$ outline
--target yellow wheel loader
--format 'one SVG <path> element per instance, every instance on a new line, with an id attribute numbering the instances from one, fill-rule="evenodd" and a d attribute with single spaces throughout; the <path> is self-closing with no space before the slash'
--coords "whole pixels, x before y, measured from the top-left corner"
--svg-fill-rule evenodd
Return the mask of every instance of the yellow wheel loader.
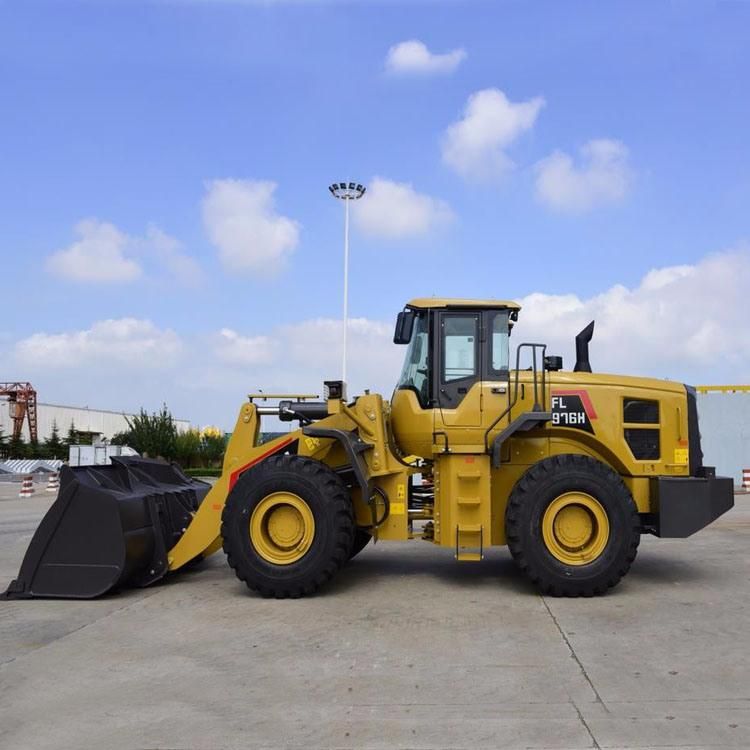
<path id="1" fill-rule="evenodd" d="M 213 486 L 188 478 L 176 465 L 140 458 L 114 459 L 111 466 L 63 468 L 59 495 L 33 537 L 18 576 L 5 593 L 6 598 L 63 597 L 91 598 L 123 586 L 145 586 L 223 548 L 230 566 L 252 591 L 279 598 L 311 595 L 372 540 L 417 540 L 447 548 L 459 562 L 480 562 L 488 546 L 507 545 L 520 568 L 544 594 L 586 597 L 607 592 L 629 571 L 643 532 L 662 537 L 688 537 L 733 507 L 733 482 L 703 465 L 694 389 L 676 382 L 592 373 L 587 353 L 593 322 L 576 337 L 577 360 L 573 371 L 564 371 L 561 357 L 547 356 L 545 344 L 520 343 L 511 362 L 510 334 L 520 306 L 506 300 L 414 299 L 398 314 L 394 342 L 405 346 L 404 364 L 390 403 L 369 391 L 348 401 L 343 381 L 327 381 L 326 400 L 254 393 L 242 406 L 225 455 L 222 475 Z M 295 430 L 259 446 L 260 419 L 266 414 L 295 424 Z"/>

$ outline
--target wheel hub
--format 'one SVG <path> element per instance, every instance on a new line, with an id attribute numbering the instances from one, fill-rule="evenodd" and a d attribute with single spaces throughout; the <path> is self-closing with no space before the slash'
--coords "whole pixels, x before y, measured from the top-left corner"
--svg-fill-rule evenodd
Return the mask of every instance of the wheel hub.
<path id="1" fill-rule="evenodd" d="M 308 550 L 315 533 L 315 522 L 310 508 L 303 499 L 293 493 L 277 492 L 265 497 L 254 509 L 250 519 L 249 532 L 252 544 L 261 557 L 272 564 L 285 565 L 294 563 L 301 559 Z"/>
<path id="2" fill-rule="evenodd" d="M 294 507 L 289 505 L 275 507 L 269 514 L 267 523 L 269 538 L 279 547 L 288 549 L 297 545 L 304 535 L 304 520 L 301 513 Z"/>
<path id="3" fill-rule="evenodd" d="M 584 565 L 594 561 L 603 553 L 609 539 L 609 521 L 603 506 L 593 496 L 580 492 L 568 492 L 558 497 L 547 507 L 542 520 L 542 535 L 548 551 L 557 559 L 567 565 Z"/>

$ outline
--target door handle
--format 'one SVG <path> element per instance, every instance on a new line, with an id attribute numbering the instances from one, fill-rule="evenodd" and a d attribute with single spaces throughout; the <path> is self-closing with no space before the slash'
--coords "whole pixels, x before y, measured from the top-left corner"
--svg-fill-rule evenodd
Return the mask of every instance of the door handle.
<path id="1" fill-rule="evenodd" d="M 491 393 L 494 394 L 502 394 L 506 393 L 506 388 L 504 387 L 492 387 L 491 389 Z"/>

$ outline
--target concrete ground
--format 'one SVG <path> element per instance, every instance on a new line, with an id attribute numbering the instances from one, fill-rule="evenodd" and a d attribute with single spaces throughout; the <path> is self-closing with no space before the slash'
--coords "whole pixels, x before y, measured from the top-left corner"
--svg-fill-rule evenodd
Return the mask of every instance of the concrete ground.
<path id="1" fill-rule="evenodd" d="M 737 497 L 738 508 L 690 541 L 644 539 L 632 572 L 612 594 L 598 599 L 564 600 L 540 597 L 516 571 L 507 551 L 493 549 L 482 564 L 455 564 L 449 552 L 418 541 L 366 548 L 321 595 L 300 601 L 266 601 L 246 592 L 219 554 L 195 571 L 175 576 L 162 585 L 89 602 L 65 601 L 0 602 L 0 747 L 29 750 L 148 748 L 204 750 L 270 748 L 750 748 L 750 495 Z M 38 486 L 34 498 L 19 500 L 16 487 L 0 486 L 0 589 L 14 577 L 33 531 L 51 500 Z"/>

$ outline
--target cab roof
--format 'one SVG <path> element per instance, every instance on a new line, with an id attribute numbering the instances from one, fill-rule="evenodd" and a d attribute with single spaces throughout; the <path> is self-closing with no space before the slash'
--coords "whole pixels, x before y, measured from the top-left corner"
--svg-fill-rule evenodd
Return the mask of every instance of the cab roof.
<path id="1" fill-rule="evenodd" d="M 406 306 L 412 308 L 422 309 L 433 308 L 464 308 L 501 309 L 520 310 L 521 306 L 514 301 L 482 299 L 448 298 L 443 298 L 431 297 L 429 298 L 416 298 L 409 301 Z"/>

